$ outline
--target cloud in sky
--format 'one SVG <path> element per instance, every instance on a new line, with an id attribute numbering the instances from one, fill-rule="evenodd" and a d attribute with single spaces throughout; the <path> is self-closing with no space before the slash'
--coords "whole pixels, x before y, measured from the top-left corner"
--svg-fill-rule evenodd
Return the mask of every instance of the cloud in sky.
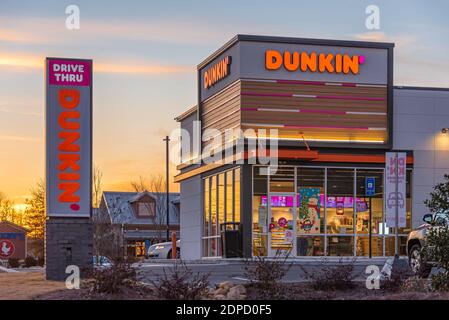
<path id="1" fill-rule="evenodd" d="M 37 137 L 30 137 L 14 135 L 1 135 L 0 133 L 0 141 L 5 141 L 24 142 L 37 142 L 41 141 L 41 139 Z"/>
<path id="2" fill-rule="evenodd" d="M 364 41 L 387 42 L 395 43 L 395 47 L 400 48 L 401 50 L 413 45 L 418 41 L 417 35 L 407 35 L 401 34 L 395 35 L 391 34 L 387 34 L 384 32 L 378 31 L 373 32 L 367 32 L 354 34 L 350 35 L 353 39 Z"/>
<path id="3" fill-rule="evenodd" d="M 41 113 L 25 110 L 27 109 L 19 106 L 4 105 L 0 105 L 0 113 L 6 113 L 22 115 L 37 116 L 43 116 L 43 114 Z"/>
<path id="4" fill-rule="evenodd" d="M 165 20 L 138 21 L 126 20 L 96 21 L 85 19 L 81 19 L 80 30 L 70 30 L 66 29 L 64 19 L 47 17 L 43 18 L 35 17 L 17 17 L 13 18 L 3 17 L 0 23 L 0 41 L 12 43 L 25 44 L 59 44 L 64 43 L 70 46 L 85 44 L 102 44 L 103 41 L 112 41 L 116 42 L 120 40 L 149 41 L 154 41 L 164 43 L 203 45 L 217 42 L 223 35 L 223 29 L 209 25 L 206 27 L 196 21 L 181 21 Z"/>
<path id="5" fill-rule="evenodd" d="M 165 74 L 188 73 L 195 72 L 195 66 L 187 66 L 172 64 L 161 64 L 143 61 L 137 61 L 133 64 L 118 62 L 100 62 L 94 62 L 94 71 L 102 73 L 118 73 L 141 74 Z M 19 54 L 6 54 L 0 52 L 0 67 L 9 67 L 25 69 L 38 69 L 43 70 L 44 66 L 45 57 L 35 55 Z"/>

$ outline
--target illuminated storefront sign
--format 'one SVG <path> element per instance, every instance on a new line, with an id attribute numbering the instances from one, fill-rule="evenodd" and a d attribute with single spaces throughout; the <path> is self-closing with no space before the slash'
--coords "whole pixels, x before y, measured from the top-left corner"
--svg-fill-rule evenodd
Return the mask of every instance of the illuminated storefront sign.
<path id="1" fill-rule="evenodd" d="M 204 89 L 207 89 L 214 85 L 218 82 L 226 77 L 230 74 L 231 56 L 227 56 L 221 60 L 213 65 L 205 71 L 204 76 Z"/>
<path id="2" fill-rule="evenodd" d="M 359 73 L 359 66 L 365 62 L 365 57 L 362 55 L 335 54 L 329 53 L 319 53 L 313 52 L 309 53 L 305 52 L 296 52 L 285 51 L 282 53 L 276 50 L 266 50 L 265 55 L 265 68 L 268 70 L 279 70 L 282 66 L 287 70 L 293 72 L 298 71 L 307 72 L 313 72 L 342 73 L 346 74 L 351 73 L 355 75 Z"/>
<path id="3" fill-rule="evenodd" d="M 92 141 L 92 93 L 91 89 L 92 81 L 92 60 L 84 60 L 47 58 L 46 100 L 46 156 L 47 216 L 66 216 L 89 217 L 91 212 L 91 163 L 92 153 L 91 149 Z"/>

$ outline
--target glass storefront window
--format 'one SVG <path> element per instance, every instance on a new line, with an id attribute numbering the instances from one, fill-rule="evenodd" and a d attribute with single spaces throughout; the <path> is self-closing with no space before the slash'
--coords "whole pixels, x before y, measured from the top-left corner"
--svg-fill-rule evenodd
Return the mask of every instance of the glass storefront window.
<path id="1" fill-rule="evenodd" d="M 240 168 L 230 170 L 204 178 L 204 185 L 203 196 L 204 198 L 202 247 L 203 257 L 216 257 L 222 255 L 221 248 L 221 244 L 220 225 L 225 222 L 240 222 Z"/>
<path id="2" fill-rule="evenodd" d="M 327 255 L 332 256 L 353 256 L 354 254 L 354 237 L 352 236 L 335 236 L 333 235 L 328 237 Z"/>
<path id="3" fill-rule="evenodd" d="M 211 236 L 215 235 L 218 233 L 217 222 L 217 178 L 216 176 L 212 176 L 211 181 L 211 190 L 210 188 L 211 196 L 211 223 Z"/>
<path id="4" fill-rule="evenodd" d="M 383 256 L 383 237 L 381 236 L 372 236 L 371 239 L 371 244 L 370 241 L 370 237 L 368 236 L 358 236 L 357 238 L 356 249 L 356 255 L 359 256 L 370 256 L 370 252 L 371 252 L 371 256 Z"/>
<path id="5" fill-rule="evenodd" d="M 278 251 L 282 251 L 282 254 L 290 253 L 293 247 L 293 244 L 295 240 L 294 231 L 294 196 L 284 196 L 278 195 L 276 196 L 270 196 L 268 203 L 270 203 L 270 219 L 269 224 L 270 240 L 270 248 L 274 254 Z"/>
<path id="6" fill-rule="evenodd" d="M 234 208 L 235 209 L 234 216 L 234 222 L 240 222 L 241 209 L 240 208 L 240 192 L 241 188 L 240 181 L 241 181 L 240 176 L 240 168 L 238 168 L 234 170 Z"/>
<path id="7" fill-rule="evenodd" d="M 223 173 L 218 175 L 218 231 L 220 225 L 225 222 L 225 174 Z"/>
<path id="8" fill-rule="evenodd" d="M 297 206 L 296 225 L 297 247 L 297 255 L 324 255 L 324 238 L 318 237 L 301 237 L 304 235 L 315 235 L 324 234 L 325 223 L 324 210 L 324 192 L 325 170 L 320 168 L 297 168 Z M 323 250 L 316 248 L 316 243 L 320 242 Z M 304 254 L 305 246 L 310 249 L 305 250 L 309 253 Z M 312 250 L 309 248 L 315 248 Z M 313 245 L 315 242 L 315 247 Z"/>
<path id="9" fill-rule="evenodd" d="M 393 236 L 386 236 L 385 239 L 385 255 L 388 256 L 394 256 L 395 254 L 395 237 Z M 399 254 L 402 255 L 406 255 L 406 246 L 407 236 L 399 236 Z"/>
<path id="10" fill-rule="evenodd" d="M 384 203 L 383 199 L 384 195 L 383 188 L 383 170 L 375 170 L 357 169 L 356 174 L 356 233 L 368 235 L 371 229 L 371 234 L 382 234 L 383 220 L 383 211 Z M 374 180 L 374 185 L 367 188 L 367 184 L 371 184 Z"/>
<path id="11" fill-rule="evenodd" d="M 279 166 L 276 171 L 276 172 L 272 174 L 270 172 L 270 192 L 295 192 L 294 181 L 294 173 L 295 167 L 287 167 Z"/>
<path id="12" fill-rule="evenodd" d="M 268 214 L 266 202 L 264 200 L 266 196 L 257 195 L 253 197 L 253 216 L 252 214 L 253 224 L 252 228 L 253 232 L 253 256 L 266 256 L 268 251 L 267 248 L 267 236 Z"/>
<path id="13" fill-rule="evenodd" d="M 253 242 L 253 255 L 261 254 L 271 256 L 278 250 L 296 249 L 291 256 L 363 256 L 370 257 L 394 255 L 395 229 L 385 227 L 384 176 L 384 168 L 313 167 L 301 166 L 280 166 L 276 172 L 267 177 L 262 175 L 260 166 L 254 166 L 253 171 L 253 210 L 252 214 Z M 407 170 L 407 197 L 406 201 L 407 227 L 399 229 L 400 254 L 404 256 L 407 235 L 410 230 L 412 221 L 411 204 L 411 170 Z M 289 221 L 294 221 L 292 230 Z M 293 230 L 293 241 L 289 232 Z"/>
<path id="14" fill-rule="evenodd" d="M 204 227 L 203 236 L 206 237 L 210 235 L 210 231 L 209 229 L 210 225 L 209 220 L 210 222 L 210 189 L 209 191 L 210 186 L 209 182 L 210 178 L 208 178 L 204 180 Z"/>
<path id="15" fill-rule="evenodd" d="M 230 171 L 226 172 L 226 222 L 232 222 L 233 220 L 234 215 L 233 204 L 233 171 Z"/>
<path id="16" fill-rule="evenodd" d="M 325 249 L 325 240 L 324 236 L 297 236 L 297 256 L 323 256 L 325 252 L 324 247 Z"/>
<path id="17" fill-rule="evenodd" d="M 354 234 L 354 169 L 327 169 L 327 186 L 326 209 L 326 217 L 327 233 L 334 234 Z"/>

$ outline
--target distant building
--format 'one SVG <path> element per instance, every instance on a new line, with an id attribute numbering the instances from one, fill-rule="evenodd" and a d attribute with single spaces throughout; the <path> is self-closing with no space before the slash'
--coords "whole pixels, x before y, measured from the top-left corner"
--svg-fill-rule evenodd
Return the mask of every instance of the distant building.
<path id="1" fill-rule="evenodd" d="M 25 259 L 27 250 L 27 239 L 26 235 L 28 230 L 20 226 L 7 221 L 2 221 L 0 224 L 0 260 L 7 260 L 11 258 L 21 260 Z"/>
<path id="2" fill-rule="evenodd" d="M 111 234 L 112 240 L 120 242 L 120 246 L 125 249 L 128 256 L 144 256 L 147 248 L 152 244 L 166 241 L 166 193 L 142 192 L 111 192 L 107 191 L 103 193 L 100 205 L 98 209 L 94 211 L 93 219 L 97 226 L 112 226 Z M 179 193 L 170 193 L 169 198 L 169 225 L 170 235 L 174 230 L 179 238 L 180 205 Z"/>

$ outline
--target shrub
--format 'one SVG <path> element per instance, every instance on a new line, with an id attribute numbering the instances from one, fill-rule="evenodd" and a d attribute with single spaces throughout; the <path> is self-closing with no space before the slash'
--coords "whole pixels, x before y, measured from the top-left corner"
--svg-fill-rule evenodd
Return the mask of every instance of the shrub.
<path id="1" fill-rule="evenodd" d="M 20 264 L 19 263 L 19 259 L 15 258 L 9 258 L 8 260 L 8 264 L 9 268 L 18 268 Z"/>
<path id="2" fill-rule="evenodd" d="M 45 264 L 45 258 L 41 256 L 39 257 L 38 257 L 37 261 L 37 265 L 41 267 L 43 267 Z"/>
<path id="3" fill-rule="evenodd" d="M 319 267 L 314 267 L 312 272 L 308 270 L 304 267 L 300 266 L 313 289 L 326 291 L 333 290 L 348 290 L 354 288 L 355 286 L 354 280 L 356 276 L 353 272 L 356 259 L 352 259 L 348 261 L 344 261 L 341 257 L 337 264 L 329 264 L 326 258 L 321 259 Z"/>
<path id="4" fill-rule="evenodd" d="M 195 300 L 206 296 L 208 292 L 210 272 L 205 274 L 198 273 L 194 274 L 183 261 L 176 261 L 172 269 L 167 272 L 166 268 L 163 268 L 163 272 L 162 276 L 158 276 L 156 280 L 148 280 L 153 285 L 155 293 L 159 299 L 176 300 Z"/>
<path id="5" fill-rule="evenodd" d="M 418 292 L 429 292 L 429 286 L 426 280 L 418 277 L 411 277 L 405 280 L 404 280 L 401 286 L 401 290 L 403 291 Z"/>
<path id="6" fill-rule="evenodd" d="M 96 293 L 102 293 L 113 294 L 120 293 L 125 288 L 131 288 L 135 286 L 136 282 L 137 274 L 130 261 L 123 259 L 112 259 L 110 267 L 104 267 L 92 268 L 90 271 L 93 281 L 92 291 Z"/>
<path id="7" fill-rule="evenodd" d="M 271 259 L 266 257 L 256 256 L 256 260 L 247 260 L 245 263 L 245 275 L 251 282 L 251 283 L 257 291 L 257 298 L 266 299 L 281 299 L 285 297 L 282 288 L 281 282 L 291 267 L 291 263 L 287 264 L 287 261 L 290 251 L 286 253 L 282 253 L 282 251 L 277 251 L 275 257 Z"/>
<path id="8" fill-rule="evenodd" d="M 34 257 L 30 256 L 27 256 L 24 261 L 24 266 L 27 268 L 32 267 L 37 265 L 37 261 Z"/>
<path id="9" fill-rule="evenodd" d="M 426 243 L 423 247 L 421 253 L 423 257 L 426 261 L 434 261 L 437 267 L 442 269 L 442 271 L 436 275 L 432 275 L 431 281 L 432 289 L 436 291 L 449 291 L 449 226 L 445 225 L 431 228 L 426 237 Z"/>
<path id="10" fill-rule="evenodd" d="M 441 268 L 443 271 L 436 275 L 432 275 L 431 284 L 433 290 L 438 291 L 449 291 L 449 227 L 446 222 L 444 225 L 439 225 L 430 229 L 430 231 L 427 235 L 426 239 L 426 243 L 423 247 L 421 252 L 424 261 L 431 261 L 435 262 L 437 267 Z M 444 181 L 434 186 L 433 190 L 430 194 L 430 198 L 424 201 L 425 204 L 433 214 L 449 214 L 449 174 L 444 174 Z"/>
<path id="11" fill-rule="evenodd" d="M 385 278 L 381 280 L 380 285 L 382 289 L 391 291 L 395 292 L 399 291 L 404 290 L 406 282 L 410 277 L 411 276 L 410 271 L 406 270 L 398 270 L 395 268 L 393 268 L 390 276 Z"/>

